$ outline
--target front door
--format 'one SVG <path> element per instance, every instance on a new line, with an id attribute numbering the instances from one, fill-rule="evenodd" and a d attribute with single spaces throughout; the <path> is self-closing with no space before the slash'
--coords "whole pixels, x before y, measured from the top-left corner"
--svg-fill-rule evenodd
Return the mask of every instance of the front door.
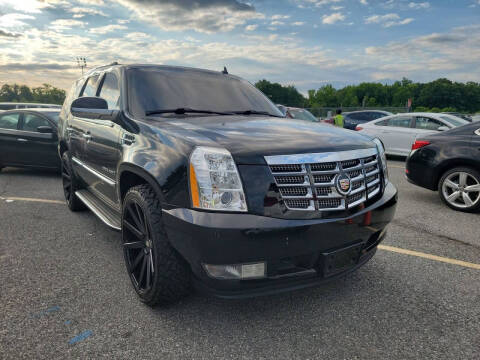
<path id="1" fill-rule="evenodd" d="M 24 112 L 19 128 L 19 138 L 24 140 L 18 143 L 16 155 L 20 163 L 26 166 L 35 166 L 53 168 L 60 168 L 60 161 L 57 150 L 57 135 L 56 126 L 43 116 L 34 113 Z M 42 127 L 50 127 L 53 133 L 40 133 L 37 128 Z"/>
<path id="2" fill-rule="evenodd" d="M 90 120 L 88 123 L 89 134 L 86 146 L 87 150 L 84 161 L 86 166 L 96 174 L 88 184 L 91 191 L 111 206 L 119 210 L 119 200 L 116 192 L 117 168 L 120 161 L 122 152 L 121 137 L 123 130 L 121 126 L 111 121 L 103 120 Z M 106 100 L 108 105 L 109 110 L 119 110 L 120 93 L 118 81 L 114 73 L 107 72 L 100 83 L 100 87 L 97 93 L 98 96 Z"/>

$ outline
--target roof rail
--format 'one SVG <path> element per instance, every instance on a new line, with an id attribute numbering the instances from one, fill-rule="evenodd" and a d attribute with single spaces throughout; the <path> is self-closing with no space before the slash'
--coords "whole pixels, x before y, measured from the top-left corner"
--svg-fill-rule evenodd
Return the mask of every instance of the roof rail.
<path id="1" fill-rule="evenodd" d="M 90 73 L 101 68 L 117 65 L 121 65 L 116 61 L 113 62 L 108 64 L 97 66 L 88 70 L 88 72 L 86 74 Z"/>

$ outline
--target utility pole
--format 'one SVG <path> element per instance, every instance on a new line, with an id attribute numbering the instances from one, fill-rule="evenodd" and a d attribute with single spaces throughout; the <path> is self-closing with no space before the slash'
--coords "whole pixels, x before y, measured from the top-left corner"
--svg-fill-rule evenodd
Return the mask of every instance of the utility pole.
<path id="1" fill-rule="evenodd" d="M 84 73 L 84 68 L 88 67 L 87 66 L 86 59 L 85 57 L 76 57 L 77 65 L 77 66 L 81 68 L 82 72 L 82 76 Z"/>

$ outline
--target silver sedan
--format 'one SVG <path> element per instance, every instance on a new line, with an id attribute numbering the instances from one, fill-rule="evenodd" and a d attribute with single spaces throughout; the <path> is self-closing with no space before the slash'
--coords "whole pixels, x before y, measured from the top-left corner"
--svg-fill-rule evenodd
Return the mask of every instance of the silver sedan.
<path id="1" fill-rule="evenodd" d="M 434 113 L 404 113 L 385 117 L 357 126 L 356 130 L 360 132 L 380 139 L 384 144 L 387 154 L 391 155 L 406 156 L 410 153 L 411 147 L 417 136 L 422 136 L 436 133 L 440 131 L 445 131 L 458 126 L 469 124 L 466 120 L 450 115 Z"/>

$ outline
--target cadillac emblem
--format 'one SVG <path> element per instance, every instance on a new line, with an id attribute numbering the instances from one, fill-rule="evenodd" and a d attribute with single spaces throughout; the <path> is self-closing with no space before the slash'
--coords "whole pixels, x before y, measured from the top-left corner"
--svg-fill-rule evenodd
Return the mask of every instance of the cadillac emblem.
<path id="1" fill-rule="evenodd" d="M 347 195 L 350 193 L 351 189 L 351 181 L 349 176 L 345 174 L 339 174 L 336 179 L 336 183 L 337 191 L 342 195 Z"/>

